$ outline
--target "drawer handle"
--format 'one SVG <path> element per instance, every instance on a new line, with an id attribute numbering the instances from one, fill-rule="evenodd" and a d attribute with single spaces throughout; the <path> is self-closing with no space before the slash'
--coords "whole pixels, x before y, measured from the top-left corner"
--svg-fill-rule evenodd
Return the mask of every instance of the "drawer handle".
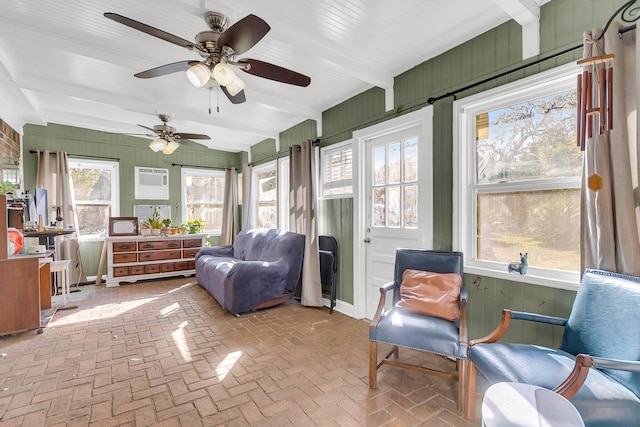
<path id="1" fill-rule="evenodd" d="M 147 249 L 152 248 L 153 248 L 153 245 L 149 244 L 145 244 L 144 246 L 143 244 L 143 248 Z"/>
<path id="2" fill-rule="evenodd" d="M 121 245 L 121 249 L 129 249 L 132 248 L 128 245 Z"/>
<path id="3" fill-rule="evenodd" d="M 171 243 L 169 244 L 168 245 L 169 248 L 175 248 L 180 246 L 175 243 Z"/>

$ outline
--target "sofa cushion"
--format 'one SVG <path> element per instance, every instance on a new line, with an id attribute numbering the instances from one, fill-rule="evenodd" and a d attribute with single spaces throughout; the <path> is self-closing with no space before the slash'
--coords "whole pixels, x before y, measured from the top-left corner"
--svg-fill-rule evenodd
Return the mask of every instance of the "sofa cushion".
<path id="1" fill-rule="evenodd" d="M 498 382 L 517 382 L 531 384 L 550 389 L 557 387 L 570 373 L 574 367 L 575 357 L 571 354 L 564 351 L 539 346 L 524 344 L 494 343 L 490 344 L 477 344 L 469 348 L 469 358 L 477 369 L 478 383 L 494 384 Z M 584 384 L 570 401 L 574 404 L 588 426 L 635 425 L 640 418 L 640 399 L 625 386 L 598 369 L 590 369 Z"/>

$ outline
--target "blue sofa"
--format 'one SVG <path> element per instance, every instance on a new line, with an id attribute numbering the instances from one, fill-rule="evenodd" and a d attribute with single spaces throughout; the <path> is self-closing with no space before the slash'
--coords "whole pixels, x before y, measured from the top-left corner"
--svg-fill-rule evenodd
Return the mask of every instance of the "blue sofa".
<path id="1" fill-rule="evenodd" d="M 467 372 L 467 417 L 472 419 L 476 393 L 497 382 L 514 382 L 527 383 L 554 390 L 571 401 L 580 413 L 587 427 L 635 426 L 640 425 L 640 277 L 597 270 L 586 270 L 568 319 L 503 309 L 502 322 L 492 333 L 483 338 L 469 342 L 468 356 L 470 363 Z M 530 321 L 563 327 L 564 331 L 559 348 L 549 348 L 535 345 L 499 342 L 512 320 Z"/>
<path id="2" fill-rule="evenodd" d="M 240 231 L 233 245 L 201 248 L 196 255 L 196 277 L 199 283 L 219 302 L 222 307 L 235 314 L 243 313 L 279 304 L 293 297 L 297 285 L 301 274 L 305 240 L 305 235 L 273 229 L 251 229 Z"/>

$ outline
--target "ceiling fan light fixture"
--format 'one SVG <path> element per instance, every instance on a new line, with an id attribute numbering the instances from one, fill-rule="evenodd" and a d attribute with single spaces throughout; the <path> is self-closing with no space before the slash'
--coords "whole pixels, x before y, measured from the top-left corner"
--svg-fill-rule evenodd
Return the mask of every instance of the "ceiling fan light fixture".
<path id="1" fill-rule="evenodd" d="M 149 147 L 152 151 L 157 152 L 161 150 L 164 150 L 166 146 L 166 141 L 160 138 L 155 139 L 150 142 Z"/>
<path id="2" fill-rule="evenodd" d="M 233 83 L 234 79 L 238 77 L 237 76 L 229 65 L 225 63 L 220 62 L 214 66 L 212 75 L 219 85 L 223 86 L 227 86 Z"/>
<path id="3" fill-rule="evenodd" d="M 229 93 L 232 97 L 237 95 L 240 92 L 246 87 L 245 83 L 237 76 L 236 76 L 232 83 L 226 86 L 226 88 Z"/>
<path id="4" fill-rule="evenodd" d="M 193 86 L 197 87 L 203 87 L 207 84 L 211 77 L 209 69 L 205 64 L 200 63 L 192 65 L 186 72 L 187 77 Z"/>
<path id="5" fill-rule="evenodd" d="M 165 148 L 163 149 L 163 153 L 166 154 L 171 154 L 179 147 L 179 143 L 173 140 L 167 143 Z"/>

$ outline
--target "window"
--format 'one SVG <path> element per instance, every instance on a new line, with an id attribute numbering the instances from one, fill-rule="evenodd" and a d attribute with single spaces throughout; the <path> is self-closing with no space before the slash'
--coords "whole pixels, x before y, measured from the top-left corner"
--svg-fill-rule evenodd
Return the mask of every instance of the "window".
<path id="1" fill-rule="evenodd" d="M 353 197 L 352 176 L 352 145 L 350 140 L 330 146 L 322 148 L 321 153 L 321 192 L 322 198 Z"/>
<path id="2" fill-rule="evenodd" d="M 225 180 L 225 175 L 223 171 L 200 169 L 182 168 L 181 175 L 182 197 L 182 222 L 185 223 L 190 219 L 202 219 L 204 223 L 203 233 L 218 235 L 221 233 Z"/>
<path id="3" fill-rule="evenodd" d="M 572 289 L 577 285 L 580 265 L 580 191 L 583 154 L 576 145 L 576 66 L 561 68 L 455 102 L 456 123 L 453 128 L 459 132 L 454 149 L 454 235 L 454 245 L 465 253 L 465 272 Z M 519 253 L 527 253 L 529 267 L 526 276 L 508 275 L 508 262 L 519 262 Z"/>
<path id="4" fill-rule="evenodd" d="M 278 228 L 278 210 L 277 199 L 278 195 L 277 174 L 277 163 L 274 161 L 253 168 L 253 181 L 255 188 L 255 192 L 257 203 L 257 226 L 261 228 Z"/>
<path id="5" fill-rule="evenodd" d="M 120 216 L 119 207 L 119 166 L 117 162 L 97 160 L 75 159 L 70 158 L 68 161 L 75 199 L 78 222 L 78 230 L 81 241 L 102 239 L 108 235 L 108 216 Z"/>

